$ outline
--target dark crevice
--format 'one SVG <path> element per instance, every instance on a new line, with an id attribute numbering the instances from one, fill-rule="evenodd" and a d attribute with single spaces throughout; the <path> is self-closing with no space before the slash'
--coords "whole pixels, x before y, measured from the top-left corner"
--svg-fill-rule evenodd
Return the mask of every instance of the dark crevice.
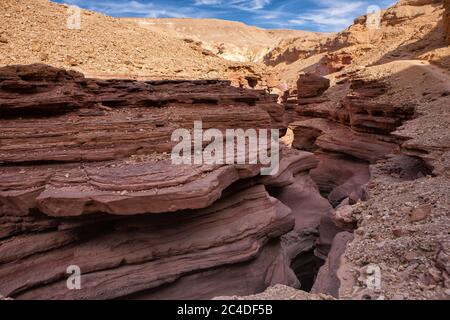
<path id="1" fill-rule="evenodd" d="M 317 257 L 314 253 L 314 249 L 301 253 L 294 258 L 291 263 L 291 268 L 296 275 L 300 283 L 300 289 L 306 292 L 310 292 L 315 282 L 319 269 L 324 265 L 325 261 Z"/>

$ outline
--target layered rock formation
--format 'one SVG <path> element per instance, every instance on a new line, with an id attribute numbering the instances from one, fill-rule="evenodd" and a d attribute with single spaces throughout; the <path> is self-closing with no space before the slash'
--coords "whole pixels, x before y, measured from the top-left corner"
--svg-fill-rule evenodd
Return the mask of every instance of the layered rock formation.
<path id="1" fill-rule="evenodd" d="M 330 86 L 330 80 L 316 75 L 311 73 L 300 74 L 297 84 L 297 91 L 299 99 L 306 98 L 313 98 L 319 96 L 327 90 Z"/>
<path id="2" fill-rule="evenodd" d="M 341 232 L 336 235 L 333 241 L 332 245 L 331 250 L 325 263 L 323 267 L 320 269 L 313 287 L 311 293 L 327 294 L 336 298 L 339 298 L 339 290 L 341 285 L 337 274 L 341 264 L 340 260 L 345 251 L 347 246 L 349 242 L 353 240 L 353 235 L 348 232 Z"/>
<path id="3" fill-rule="evenodd" d="M 46 63 L 57 67 L 73 69 L 95 77 L 110 77 L 156 79 L 214 79 L 218 78 L 236 80 L 240 77 L 252 76 L 263 77 L 265 73 L 264 66 L 251 63 L 230 62 L 192 42 L 188 42 L 160 29 L 155 31 L 145 30 L 133 22 L 82 9 L 79 12 L 68 5 L 55 3 L 48 0 L 3 0 L 0 5 L 2 23 L 0 27 L 0 66 L 16 64 Z"/>
<path id="4" fill-rule="evenodd" d="M 165 33 L 184 40 L 188 42 L 194 42 L 204 49 L 209 51 L 218 56 L 230 61 L 247 62 L 261 62 L 266 54 L 283 40 L 298 37 L 313 39 L 319 38 L 321 35 L 315 33 L 297 30 L 265 30 L 239 22 L 215 19 L 206 19 L 166 18 L 158 19 L 144 18 L 138 19 L 134 18 L 132 19 L 124 19 L 137 24 L 141 27 L 154 32 Z"/>
<path id="5" fill-rule="evenodd" d="M 252 38 L 252 48 L 241 50 L 246 42 L 245 32 L 225 43 L 216 43 L 214 36 L 204 30 L 203 21 L 191 29 L 151 26 L 168 33 L 167 39 L 136 24 L 81 11 L 86 30 L 69 32 L 52 15 L 62 14 L 66 8 L 43 1 L 4 1 L 6 30 L 0 30 L 0 63 L 47 61 L 55 66 L 69 66 L 104 76 L 110 74 L 143 78 L 206 78 L 210 80 L 164 80 L 141 81 L 111 79 L 101 80 L 45 65 L 11 66 L 0 68 L 0 295 L 20 299 L 187 299 L 242 295 L 254 299 L 329 299 L 324 294 L 349 299 L 446 299 L 450 296 L 448 231 L 450 206 L 448 200 L 450 156 L 449 74 L 448 19 L 449 1 L 437 0 L 404 0 L 382 12 L 380 28 L 368 28 L 368 16 L 358 17 L 353 25 L 337 35 L 317 35 L 288 39 L 289 32 L 251 31 L 263 36 Z M 173 164 L 169 155 L 175 144 L 171 136 L 175 129 L 184 128 L 191 135 L 195 120 L 203 121 L 203 129 L 280 129 L 289 148 L 282 147 L 280 168 L 274 176 L 260 176 L 261 165 Z M 251 63 L 231 63 L 218 58 L 259 60 L 277 37 L 285 39 L 263 58 L 283 84 L 268 80 L 264 67 Z M 112 31 L 105 38 L 127 38 L 127 47 L 139 43 L 131 53 L 114 41 L 106 41 L 102 54 L 90 50 L 101 46 L 95 36 L 99 20 Z M 81 290 L 68 290 L 69 266 L 81 268 Z M 47 23 L 53 40 L 35 38 L 35 27 Z M 86 38 L 86 31 L 94 34 L 91 44 L 74 48 L 72 44 Z M 267 87 L 283 96 L 277 97 L 260 90 L 248 90 L 243 87 Z M 279 284 L 317 293 L 310 295 Z M 32 17 L 23 14 L 32 8 L 38 13 Z M 145 48 L 145 44 L 158 42 L 157 48 Z M 31 22 L 31 32 L 19 26 Z M 219 76 L 233 81 L 211 80 Z M 205 143 L 193 149 L 203 151 Z M 235 23 L 226 24 L 235 32 Z M 139 20 L 153 23 L 165 20 Z"/>
<path id="6" fill-rule="evenodd" d="M 445 13 L 444 14 L 444 21 L 445 33 L 446 39 L 448 44 L 450 44 L 450 1 L 448 0 L 444 0 Z"/>
<path id="7" fill-rule="evenodd" d="M 294 139 L 292 147 L 315 153 L 320 162 L 318 167 L 311 171 L 311 176 L 335 209 L 328 217 L 323 219 L 320 228 L 320 237 L 315 250 L 315 255 L 324 257 L 322 250 L 327 253 L 331 245 L 331 251 L 314 284 L 313 291 L 348 299 L 446 299 L 449 295 L 446 266 L 441 262 L 447 239 L 449 205 L 446 200 L 439 200 L 448 188 L 448 157 L 449 137 L 446 128 L 448 124 L 448 73 L 423 61 L 399 61 L 377 66 L 367 67 L 356 72 L 343 72 L 332 76 L 332 86 L 323 94 L 297 100 L 297 106 L 290 105 L 295 117 L 304 118 L 290 124 Z M 338 234 L 340 230 L 355 231 L 355 240 L 347 233 Z M 301 95 L 301 89 L 309 91 L 307 87 L 298 86 L 296 94 Z M 374 281 L 375 276 L 381 278 L 381 286 Z"/>
<path id="8" fill-rule="evenodd" d="M 318 165 L 312 153 L 286 150 L 281 153 L 281 163 L 277 175 L 259 177 L 261 165 L 174 165 L 169 155 L 175 142 L 170 139 L 175 128 L 192 129 L 195 120 L 203 120 L 203 129 L 214 128 L 223 131 L 228 128 L 255 129 L 285 128 L 283 107 L 275 102 L 276 97 L 257 91 L 231 87 L 227 81 L 158 81 L 102 80 L 87 78 L 79 73 L 42 65 L 17 66 L 0 68 L 0 141 L 0 294 L 20 299 L 207 298 L 224 295 L 257 293 L 277 283 L 298 287 L 300 283 L 291 268 L 291 263 L 300 253 L 310 250 L 315 237 L 301 237 L 305 229 L 316 227 L 330 208 L 308 176 L 309 171 Z M 68 266 L 78 266 L 82 274 L 82 290 L 67 290 Z M 242 283 L 242 273 L 247 275 L 247 281 Z"/>

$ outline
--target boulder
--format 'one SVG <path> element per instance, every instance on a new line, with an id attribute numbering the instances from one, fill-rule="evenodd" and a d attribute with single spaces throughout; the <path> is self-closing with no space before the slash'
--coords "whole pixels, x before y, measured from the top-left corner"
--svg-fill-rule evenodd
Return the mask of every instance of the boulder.
<path id="1" fill-rule="evenodd" d="M 324 77 L 319 76 L 312 73 L 303 73 L 302 75 L 301 73 L 297 82 L 298 97 L 299 99 L 306 98 L 310 98 L 319 96 L 325 92 L 330 86 L 330 80 Z"/>

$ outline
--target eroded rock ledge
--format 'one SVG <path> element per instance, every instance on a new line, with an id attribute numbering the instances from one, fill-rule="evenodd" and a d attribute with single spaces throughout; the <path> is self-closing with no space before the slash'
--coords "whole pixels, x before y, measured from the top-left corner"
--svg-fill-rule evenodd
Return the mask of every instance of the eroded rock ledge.
<path id="1" fill-rule="evenodd" d="M 268 287 L 279 283 L 299 288 L 300 284 L 291 267 L 291 261 L 300 252 L 311 247 L 310 240 L 301 237 L 302 223 L 315 225 L 329 209 L 329 204 L 322 198 L 308 174 L 318 163 L 314 155 L 306 151 L 282 150 L 279 174 L 267 177 L 259 176 L 261 165 L 173 165 L 168 154 L 175 143 L 171 141 L 171 132 L 177 128 L 191 129 L 195 120 L 203 120 L 203 128 L 286 129 L 283 107 L 275 102 L 276 98 L 263 92 L 234 88 L 225 81 L 142 81 L 89 79 L 78 73 L 41 65 L 4 67 L 0 72 L 0 294 L 16 299 L 112 299 L 116 298 L 155 299 L 180 298 L 187 299 L 210 298 L 221 295 L 247 295 L 261 292 Z M 68 290 L 66 283 L 68 277 L 67 268 L 72 265 L 79 266 L 82 274 L 81 290 Z M 310 201 L 305 211 L 299 210 L 297 201 L 289 201 L 289 194 L 298 191 L 307 199 L 322 199 L 321 210 L 316 217 L 316 202 Z"/>
<path id="2" fill-rule="evenodd" d="M 407 61 L 363 68 L 359 71 L 337 74 L 331 87 L 322 94 L 302 98 L 301 90 L 311 91 L 309 85 L 297 87 L 299 99 L 290 98 L 288 111 L 291 119 L 295 120 L 290 126 L 294 138 L 292 147 L 315 153 L 320 162 L 317 168 L 311 171 L 311 176 L 334 207 L 329 216 L 322 220 L 315 255 L 327 260 L 317 275 L 312 292 L 329 294 L 339 299 L 448 299 L 449 289 L 447 258 L 449 215 L 448 197 L 444 196 L 449 184 L 448 173 L 448 123 L 448 74 L 422 61 Z M 408 79 L 408 87 L 395 82 Z M 382 283 L 369 283 L 377 277 Z"/>

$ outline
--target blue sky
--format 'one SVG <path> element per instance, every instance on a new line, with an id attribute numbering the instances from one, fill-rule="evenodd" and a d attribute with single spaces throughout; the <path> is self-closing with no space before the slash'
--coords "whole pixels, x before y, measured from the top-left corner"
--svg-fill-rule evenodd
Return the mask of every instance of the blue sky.
<path id="1" fill-rule="evenodd" d="M 137 17 L 160 18 L 170 17 L 213 18 L 240 21 L 248 24 L 270 29 L 279 28 L 285 28 L 327 32 L 340 31 L 350 25 L 355 17 L 366 13 L 369 6 L 374 5 L 385 8 L 396 2 L 395 0 L 54 0 L 55 2 L 71 4 L 117 17 Z"/>

